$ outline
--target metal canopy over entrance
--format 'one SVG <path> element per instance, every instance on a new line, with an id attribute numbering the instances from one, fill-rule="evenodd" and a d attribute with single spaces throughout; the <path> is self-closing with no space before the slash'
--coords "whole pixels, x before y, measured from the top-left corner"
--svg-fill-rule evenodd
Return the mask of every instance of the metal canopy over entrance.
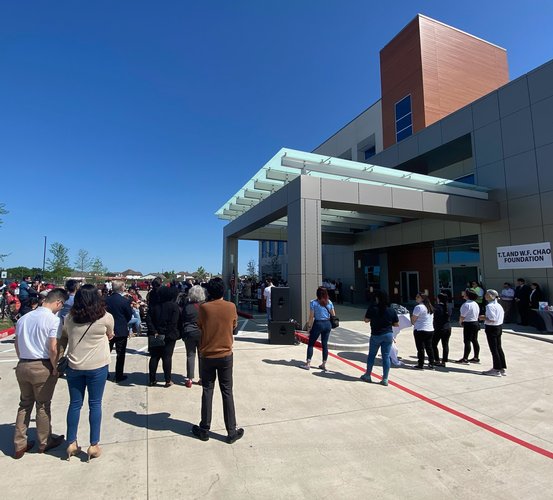
<path id="1" fill-rule="evenodd" d="M 488 200 L 488 189 L 441 178 L 283 148 L 265 165 L 228 201 L 215 213 L 222 219 L 229 221 L 224 230 L 223 273 L 225 281 L 229 281 L 238 260 L 238 239 L 271 240 L 286 240 L 288 244 L 288 280 L 291 292 L 292 316 L 302 324 L 307 320 L 308 311 L 307 304 L 322 279 L 322 244 L 352 245 L 377 233 L 382 226 L 402 223 L 407 219 L 435 219 L 474 223 L 497 220 L 499 216 L 499 204 Z"/>
<path id="2" fill-rule="evenodd" d="M 488 199 L 487 189 L 479 186 L 466 184 L 446 179 L 399 170 L 289 149 L 283 148 L 272 158 L 231 198 L 215 213 L 220 219 L 233 221 L 301 175 L 341 181 L 349 183 L 353 182 L 377 186 L 401 188 L 407 190 L 450 194 L 479 199 Z M 403 222 L 410 218 L 385 215 L 364 210 L 340 210 L 323 206 L 321 210 L 321 223 L 323 232 L 348 233 L 355 233 Z M 287 217 L 282 217 L 270 223 L 269 227 L 286 227 L 288 223 Z"/>

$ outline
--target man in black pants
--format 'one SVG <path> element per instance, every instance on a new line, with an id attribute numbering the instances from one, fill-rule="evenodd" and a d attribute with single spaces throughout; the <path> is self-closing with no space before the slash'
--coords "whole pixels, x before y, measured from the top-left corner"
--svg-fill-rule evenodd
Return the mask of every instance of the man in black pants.
<path id="1" fill-rule="evenodd" d="M 215 382 L 218 377 L 223 400 L 223 411 L 225 424 L 228 435 L 227 442 L 232 444 L 243 436 L 245 430 L 236 427 L 236 420 L 233 393 L 233 332 L 237 323 L 237 313 L 235 304 L 223 300 L 224 290 L 224 285 L 221 279 L 214 278 L 206 286 L 210 301 L 200 306 L 197 324 L 202 333 L 200 343 L 200 371 L 203 389 L 202 397 L 201 420 L 200 425 L 194 425 L 192 429 L 193 434 L 203 441 L 208 441 L 212 415 L 212 402 Z"/>
<path id="2" fill-rule="evenodd" d="M 123 281 L 116 280 L 112 282 L 113 293 L 106 298 L 106 309 L 114 318 L 114 330 L 115 336 L 109 341 L 111 352 L 115 346 L 117 356 L 116 361 L 115 382 L 122 382 L 128 378 L 124 373 L 124 368 L 126 349 L 129 332 L 128 323 L 132 317 L 132 310 L 130 300 L 123 296 L 125 289 L 125 285 Z"/>
<path id="3" fill-rule="evenodd" d="M 515 301 L 517 305 L 518 311 L 520 315 L 520 321 L 519 325 L 523 325 L 525 326 L 529 324 L 530 308 L 530 298 L 531 290 L 530 286 L 526 285 L 525 281 L 522 277 L 517 280 L 517 285 L 515 291 Z"/>

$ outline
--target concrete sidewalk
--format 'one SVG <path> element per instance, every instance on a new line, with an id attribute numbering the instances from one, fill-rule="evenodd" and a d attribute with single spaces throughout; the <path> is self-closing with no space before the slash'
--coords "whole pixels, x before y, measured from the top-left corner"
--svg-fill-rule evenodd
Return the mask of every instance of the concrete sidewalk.
<path id="1" fill-rule="evenodd" d="M 0 342 L 0 460 L 5 498 L 56 498 L 74 496 L 101 498 L 322 498 L 478 498 L 533 499 L 550 498 L 553 442 L 552 411 L 553 378 L 542 361 L 553 357 L 553 344 L 532 338 L 508 334 L 503 335 L 509 376 L 501 378 L 485 377 L 479 372 L 492 366 L 484 335 L 480 335 L 482 365 L 451 365 L 442 370 L 417 372 L 409 369 L 393 369 L 390 379 L 395 385 L 384 387 L 359 381 L 367 353 L 345 349 L 332 352 L 329 372 L 300 370 L 306 347 L 269 345 L 262 326 L 251 320 L 242 322 L 243 330 L 235 341 L 235 399 L 239 425 L 245 428 L 245 438 L 232 445 L 226 444 L 220 397 L 215 395 L 212 439 L 201 443 L 190 434 L 191 425 L 199 421 L 201 388 L 182 386 L 185 356 L 181 342 L 174 356 L 175 387 L 147 387 L 146 339 L 140 337 L 129 340 L 128 383 L 117 385 L 108 381 L 105 394 L 102 440 L 104 455 L 88 464 L 81 459 L 63 460 L 63 448 L 43 456 L 31 451 L 18 461 L 12 459 L 12 435 L 19 394 L 13 370 L 16 364 L 11 337 Z M 54 432 L 65 433 L 65 417 L 68 401 L 66 382 L 59 380 L 52 406 Z M 413 338 L 407 333 L 399 346 L 406 362 L 415 363 Z M 451 359 L 459 358 L 463 349 L 460 332 L 455 331 L 451 340 Z M 85 448 L 88 444 L 87 406 L 82 413 L 79 441 Z M 321 354 L 316 351 L 313 365 L 317 365 Z"/>

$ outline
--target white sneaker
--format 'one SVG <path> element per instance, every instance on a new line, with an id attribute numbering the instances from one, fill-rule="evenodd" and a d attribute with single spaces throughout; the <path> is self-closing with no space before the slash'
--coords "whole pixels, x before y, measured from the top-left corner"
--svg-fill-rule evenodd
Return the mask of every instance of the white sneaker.
<path id="1" fill-rule="evenodd" d="M 502 375 L 500 371 L 492 368 L 492 369 L 485 371 L 482 372 L 483 375 L 493 376 L 497 377 L 501 377 Z"/>

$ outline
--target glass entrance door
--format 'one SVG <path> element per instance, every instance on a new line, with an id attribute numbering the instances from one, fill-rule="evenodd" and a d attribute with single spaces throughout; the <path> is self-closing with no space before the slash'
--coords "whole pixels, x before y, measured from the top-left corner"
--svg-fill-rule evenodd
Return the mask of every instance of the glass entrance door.
<path id="1" fill-rule="evenodd" d="M 400 273 L 401 283 L 400 285 L 401 289 L 401 300 L 402 304 L 416 301 L 414 300 L 419 291 L 419 275 L 418 271 L 403 271 Z"/>
<path id="2" fill-rule="evenodd" d="M 466 289 L 468 284 L 469 286 L 472 281 L 478 281 L 478 267 L 474 266 L 464 266 L 460 267 L 452 267 L 452 276 L 454 300 L 455 304 L 458 304 L 462 302 L 461 296 L 461 292 Z"/>
<path id="3" fill-rule="evenodd" d="M 437 287 L 436 286 L 437 293 L 444 293 L 450 297 L 453 297 L 453 293 L 452 272 L 451 268 L 445 268 L 441 269 L 436 269 L 436 273 Z"/>

